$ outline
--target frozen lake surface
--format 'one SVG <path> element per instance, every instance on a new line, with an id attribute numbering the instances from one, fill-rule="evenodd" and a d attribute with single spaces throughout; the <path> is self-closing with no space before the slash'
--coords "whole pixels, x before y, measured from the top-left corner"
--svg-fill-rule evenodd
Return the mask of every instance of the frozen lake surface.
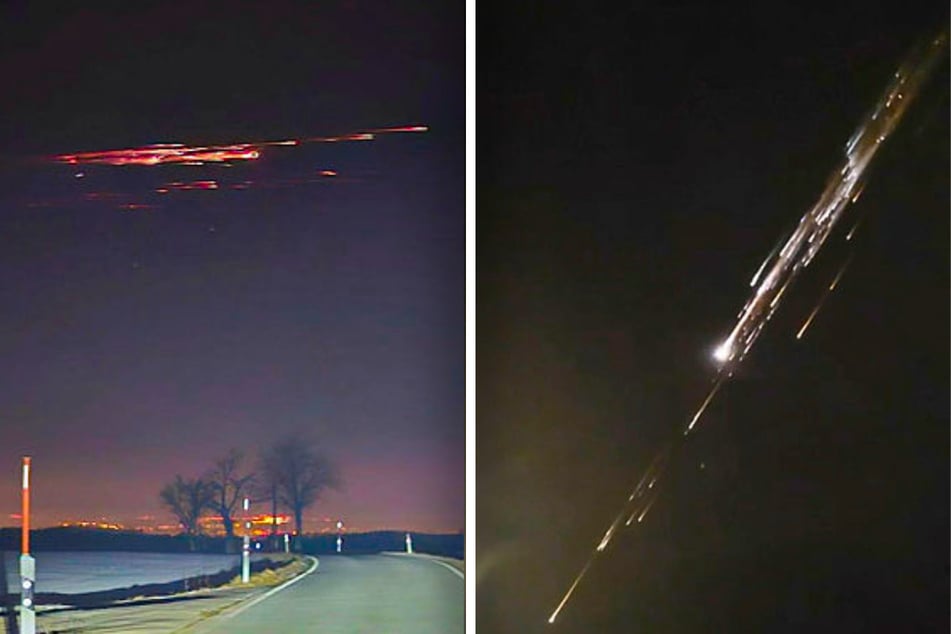
<path id="1" fill-rule="evenodd" d="M 200 575 L 211 574 L 240 565 L 240 555 L 124 552 L 101 551 L 97 552 L 46 552 L 32 553 L 36 560 L 36 593 L 61 593 L 74 594 L 114 589 L 150 583 L 165 583 Z M 6 571 L 8 591 L 17 592 L 19 585 L 19 553 L 6 551 L 2 553 Z M 252 561 L 262 558 L 252 554 Z"/>

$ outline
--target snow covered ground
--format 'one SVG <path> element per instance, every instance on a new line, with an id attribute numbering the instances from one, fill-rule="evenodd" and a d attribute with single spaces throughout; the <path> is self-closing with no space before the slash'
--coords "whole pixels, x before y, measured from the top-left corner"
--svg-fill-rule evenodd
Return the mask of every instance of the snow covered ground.
<path id="1" fill-rule="evenodd" d="M 102 551 L 98 552 L 47 552 L 33 553 L 36 560 L 36 592 L 41 593 L 63 593 L 74 594 L 122 588 L 138 584 L 169 582 L 204 574 L 211 574 L 240 565 L 240 555 L 206 554 L 176 554 Z M 2 552 L 7 575 L 7 588 L 12 592 L 17 592 L 19 584 L 19 554 L 15 552 Z M 259 557 L 252 554 L 252 562 Z"/>

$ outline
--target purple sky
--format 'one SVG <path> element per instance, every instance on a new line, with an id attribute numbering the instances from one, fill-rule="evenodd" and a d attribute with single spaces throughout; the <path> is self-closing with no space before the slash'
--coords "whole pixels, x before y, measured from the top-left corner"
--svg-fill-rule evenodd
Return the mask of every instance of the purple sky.
<path id="1" fill-rule="evenodd" d="M 304 432 L 338 463 L 345 487 L 319 501 L 308 518 L 343 517 L 351 527 L 454 531 L 464 526 L 464 330 L 463 47 L 461 11 L 403 5 L 382 10 L 358 2 L 327 9 L 239 6 L 225 16 L 200 3 L 187 12 L 160 3 L 109 15 L 80 10 L 43 16 L 25 8 L 5 9 L 0 70 L 13 80 L 0 117 L 2 214 L 0 218 L 0 346 L 7 370 L 0 386 L 0 474 L 0 512 L 6 525 L 18 507 L 18 460 L 26 451 L 34 455 L 36 524 L 102 516 L 131 523 L 141 515 L 161 515 L 157 491 L 177 473 L 197 476 L 234 445 L 250 454 L 292 432 Z M 428 124 L 426 134 L 379 135 L 375 141 L 264 148 L 260 160 L 234 165 L 131 167 L 55 165 L 35 157 L 174 141 L 193 145 L 337 135 L 381 127 Z M 220 181 L 220 190 L 155 193 L 165 182 Z M 152 205 L 148 210 L 120 211 L 125 202 Z M 316 178 L 324 168 L 339 173 L 333 180 Z M 251 180 L 247 191 L 227 187 Z"/>

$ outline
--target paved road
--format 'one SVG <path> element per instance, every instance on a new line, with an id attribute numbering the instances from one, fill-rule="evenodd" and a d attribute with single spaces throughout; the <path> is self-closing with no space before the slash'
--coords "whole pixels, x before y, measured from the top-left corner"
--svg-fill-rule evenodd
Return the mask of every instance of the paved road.
<path id="1" fill-rule="evenodd" d="M 197 632 L 204 634 L 233 634 L 273 632 L 317 632 L 324 634 L 463 634 L 465 629 L 465 601 L 464 582 L 459 573 L 446 565 L 430 559 L 381 555 L 360 556 L 322 556 L 316 571 L 282 590 L 232 615 L 227 614 L 207 622 Z"/>

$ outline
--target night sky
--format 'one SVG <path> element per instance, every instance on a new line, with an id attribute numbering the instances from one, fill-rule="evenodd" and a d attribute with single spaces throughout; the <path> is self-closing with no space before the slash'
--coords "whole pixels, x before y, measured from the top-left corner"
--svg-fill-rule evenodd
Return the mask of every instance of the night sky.
<path id="1" fill-rule="evenodd" d="M 477 620 L 480 632 L 660 632 L 947 631 L 949 586 L 949 73 L 946 59 L 875 160 L 863 195 L 787 297 L 740 369 L 710 407 L 697 434 L 668 473 L 656 505 L 639 530 L 621 531 L 597 560 L 555 627 L 545 622 L 660 445 L 688 422 L 716 372 L 710 353 L 729 331 L 750 290 L 748 281 L 769 251 L 818 197 L 846 142 L 913 44 L 936 34 L 948 21 L 943 3 L 833 3 L 812 11 L 793 3 L 768 3 L 750 11 L 727 10 L 714 3 L 641 3 L 625 8 L 531 3 L 479 5 L 477 87 Z M 794 334 L 854 244 L 852 264 L 801 342 Z M 843 235 L 857 218 L 865 218 L 851 243 Z"/>
<path id="2" fill-rule="evenodd" d="M 462 4 L 327 2 L 138 3 L 108 12 L 77 6 L 45 11 L 20 3 L 6 3 L 0 23 L 0 74 L 5 80 L 0 116 L 0 351 L 5 365 L 0 390 L 0 464 L 7 476 L 0 490 L 0 524 L 14 525 L 19 502 L 18 461 L 25 452 L 34 456 L 34 507 L 37 525 L 102 516 L 134 525 L 143 515 L 171 521 L 158 505 L 158 489 L 175 475 L 197 476 L 234 445 L 250 453 L 291 433 L 302 433 L 337 461 L 345 485 L 312 508 L 304 527 L 317 530 L 323 517 L 342 517 L 351 530 L 383 528 L 454 532 L 464 528 L 464 29 Z M 374 140 L 263 148 L 259 159 L 223 165 L 66 166 L 48 160 L 52 155 L 176 142 L 197 145 L 329 137 L 406 125 L 426 125 L 428 133 L 380 134 Z M 168 184 L 212 180 L 219 188 L 155 192 Z"/>

